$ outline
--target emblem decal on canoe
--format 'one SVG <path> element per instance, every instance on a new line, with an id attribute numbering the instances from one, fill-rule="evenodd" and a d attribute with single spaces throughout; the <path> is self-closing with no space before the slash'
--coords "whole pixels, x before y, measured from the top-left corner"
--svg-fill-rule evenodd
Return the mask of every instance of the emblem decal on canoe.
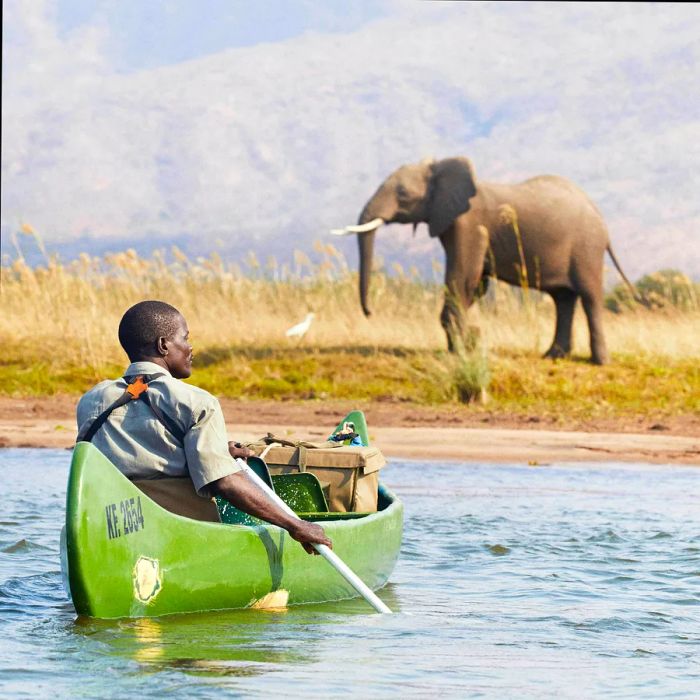
<path id="1" fill-rule="evenodd" d="M 133 570 L 134 596 L 141 602 L 146 603 L 154 599 L 161 589 L 161 581 L 158 561 L 147 557 L 141 556 L 137 561 Z"/>

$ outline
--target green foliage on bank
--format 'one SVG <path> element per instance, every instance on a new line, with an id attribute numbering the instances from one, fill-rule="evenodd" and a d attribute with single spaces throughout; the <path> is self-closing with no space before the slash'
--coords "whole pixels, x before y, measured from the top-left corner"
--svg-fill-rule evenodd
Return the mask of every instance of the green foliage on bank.
<path id="1" fill-rule="evenodd" d="M 640 301 L 644 307 L 651 309 L 674 309 L 684 312 L 694 312 L 700 310 L 700 283 L 694 282 L 685 274 L 675 269 L 664 269 L 641 277 L 634 285 L 639 298 L 636 302 L 630 290 L 625 284 L 619 284 L 606 296 L 605 304 L 608 309 L 617 313 L 635 308 Z"/>
<path id="2" fill-rule="evenodd" d="M 463 406 L 466 400 L 477 410 L 484 410 L 480 401 L 486 400 L 489 411 L 496 413 L 539 415 L 551 417 L 584 418 L 639 415 L 656 417 L 700 412 L 700 364 L 697 359 L 626 355 L 615 355 L 611 364 L 603 367 L 592 366 L 583 357 L 552 362 L 530 353 L 515 352 L 489 358 L 488 367 L 473 357 L 474 366 L 460 365 L 460 359 L 443 351 L 363 348 L 348 349 L 256 348 L 245 351 L 214 347 L 199 354 L 199 361 L 190 381 L 220 397 L 321 402 L 327 400 L 368 401 Z M 0 394 L 7 396 L 79 395 L 100 379 L 119 376 L 124 367 L 111 364 L 92 369 L 69 364 L 65 366 L 43 362 L 27 363 L 27 358 L 5 358 L 0 363 Z M 485 397 L 479 390 L 486 387 Z"/>

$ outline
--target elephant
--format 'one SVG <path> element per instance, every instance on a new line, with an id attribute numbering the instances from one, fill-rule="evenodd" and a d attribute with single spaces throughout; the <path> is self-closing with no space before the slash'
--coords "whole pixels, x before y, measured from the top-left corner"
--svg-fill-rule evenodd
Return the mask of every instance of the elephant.
<path id="1" fill-rule="evenodd" d="M 566 178 L 549 175 L 537 176 L 520 183 L 508 185 L 477 181 L 472 164 L 466 157 L 451 157 L 440 160 L 424 160 L 416 164 L 403 165 L 387 177 L 363 208 L 356 225 L 334 230 L 337 235 L 357 234 L 359 247 L 359 291 L 362 310 L 369 317 L 368 295 L 375 234 L 381 224 L 400 223 L 428 223 L 430 236 L 439 238 L 445 253 L 445 300 L 440 319 L 451 351 L 456 349 L 455 332 L 465 338 L 464 314 L 491 275 L 512 285 L 536 288 L 551 295 L 556 306 L 556 328 L 553 341 L 544 357 L 558 358 L 570 355 L 573 317 L 577 298 L 581 298 L 590 334 L 591 362 L 604 365 L 608 358 L 602 323 L 603 297 L 603 258 L 607 250 L 624 281 L 632 289 L 612 250 L 606 225 L 600 212 L 584 192 Z"/>

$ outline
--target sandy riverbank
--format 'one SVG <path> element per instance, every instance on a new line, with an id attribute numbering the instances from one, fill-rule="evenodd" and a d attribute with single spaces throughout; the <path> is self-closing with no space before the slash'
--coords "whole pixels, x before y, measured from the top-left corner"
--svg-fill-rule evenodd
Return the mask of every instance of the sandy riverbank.
<path id="1" fill-rule="evenodd" d="M 461 461 L 552 464 L 576 461 L 617 461 L 700 465 L 700 418 L 683 416 L 656 422 L 642 418 L 603 420 L 583 424 L 535 417 L 507 417 L 452 409 L 380 404 L 360 406 L 366 413 L 372 438 L 388 457 Z M 250 442 L 269 431 L 292 438 L 322 438 L 349 407 L 325 403 L 245 402 L 224 400 L 222 403 L 231 439 Z M 74 416 L 75 397 L 52 397 L 44 399 L 0 398 L 0 447 L 70 447 L 75 439 Z"/>

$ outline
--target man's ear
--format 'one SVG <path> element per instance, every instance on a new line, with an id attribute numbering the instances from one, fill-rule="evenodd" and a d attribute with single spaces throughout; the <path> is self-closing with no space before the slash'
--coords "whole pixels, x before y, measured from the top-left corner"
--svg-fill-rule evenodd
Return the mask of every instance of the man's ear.
<path id="1" fill-rule="evenodd" d="M 167 356 L 169 351 L 168 346 L 168 342 L 166 338 L 162 336 L 159 336 L 156 342 L 156 350 L 160 356 Z"/>

